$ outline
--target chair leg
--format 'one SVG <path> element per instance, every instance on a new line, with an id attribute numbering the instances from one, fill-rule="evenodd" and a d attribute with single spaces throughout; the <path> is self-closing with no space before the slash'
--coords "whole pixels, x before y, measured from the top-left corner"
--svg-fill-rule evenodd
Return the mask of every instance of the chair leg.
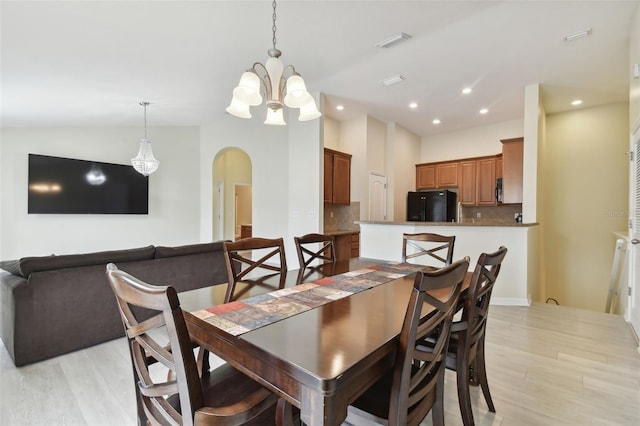
<path id="1" fill-rule="evenodd" d="M 293 409 L 291 404 L 284 399 L 280 398 L 277 403 L 276 410 L 276 426 L 294 426 L 293 413 Z"/>
<path id="2" fill-rule="evenodd" d="M 437 390 L 436 400 L 432 409 L 432 422 L 434 426 L 444 426 L 444 383 L 445 369 L 443 364 L 443 368 L 441 370 L 440 376 L 436 385 L 436 392 Z"/>
<path id="3" fill-rule="evenodd" d="M 197 365 L 201 377 L 210 373 L 210 368 L 209 351 L 202 347 L 198 348 Z"/>
<path id="4" fill-rule="evenodd" d="M 483 394 L 488 406 L 490 412 L 496 412 L 494 405 L 490 392 L 487 378 L 486 369 L 484 349 L 484 340 L 479 345 L 475 363 L 477 368 L 477 378 L 481 387 Z"/>
<path id="5" fill-rule="evenodd" d="M 456 368 L 459 405 L 464 426 L 474 426 L 474 422 L 470 398 L 469 383 L 469 365 L 467 357 L 464 353 L 457 353 L 457 364 Z"/>

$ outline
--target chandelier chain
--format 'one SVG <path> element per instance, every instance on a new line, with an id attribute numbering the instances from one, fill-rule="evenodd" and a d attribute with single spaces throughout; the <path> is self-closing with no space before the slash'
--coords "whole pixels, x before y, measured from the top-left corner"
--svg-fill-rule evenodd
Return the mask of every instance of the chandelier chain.
<path id="1" fill-rule="evenodd" d="M 272 7 L 273 5 L 273 13 L 272 17 L 273 21 L 272 29 L 273 37 L 272 41 L 273 43 L 273 48 L 275 51 L 276 47 L 276 17 L 277 19 L 276 10 L 276 0 L 273 0 Z"/>

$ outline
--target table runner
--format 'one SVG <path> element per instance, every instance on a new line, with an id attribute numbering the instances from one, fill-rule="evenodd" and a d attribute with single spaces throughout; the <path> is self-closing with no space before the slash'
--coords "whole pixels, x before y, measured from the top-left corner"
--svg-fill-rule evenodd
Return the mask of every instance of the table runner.
<path id="1" fill-rule="evenodd" d="M 205 309 L 192 312 L 197 317 L 235 336 L 239 335 L 328 303 L 376 286 L 411 274 L 423 269 L 424 265 L 393 262 L 388 262 L 330 277 L 326 277 L 310 282 L 258 295 Z"/>

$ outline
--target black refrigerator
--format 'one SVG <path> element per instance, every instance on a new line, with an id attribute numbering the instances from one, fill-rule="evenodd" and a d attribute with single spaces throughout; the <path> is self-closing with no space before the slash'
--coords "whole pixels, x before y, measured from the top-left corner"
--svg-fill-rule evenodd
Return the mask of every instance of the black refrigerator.
<path id="1" fill-rule="evenodd" d="M 436 222 L 456 222 L 457 193 L 447 190 L 435 190 L 431 191 L 409 192 L 407 198 L 407 221 Z"/>

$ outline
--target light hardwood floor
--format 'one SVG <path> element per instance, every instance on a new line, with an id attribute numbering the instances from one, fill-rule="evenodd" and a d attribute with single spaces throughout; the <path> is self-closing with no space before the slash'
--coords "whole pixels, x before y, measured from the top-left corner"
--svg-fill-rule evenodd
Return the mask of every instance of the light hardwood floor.
<path id="1" fill-rule="evenodd" d="M 479 390 L 472 388 L 474 416 L 478 425 L 522 426 L 533 425 L 640 425 L 640 356 L 628 325 L 618 316 L 551 305 L 535 304 L 530 307 L 491 306 L 486 345 L 489 381 L 497 413 L 489 413 Z M 15 367 L 3 346 L 0 350 L 0 426 L 50 425 L 135 425 L 135 405 L 129 357 L 124 339 L 119 339 L 101 345 L 21 368 Z M 447 372 L 445 391 L 446 424 L 452 426 L 462 425 L 458 409 L 454 372 Z M 431 425 L 429 415 L 423 424 Z"/>

